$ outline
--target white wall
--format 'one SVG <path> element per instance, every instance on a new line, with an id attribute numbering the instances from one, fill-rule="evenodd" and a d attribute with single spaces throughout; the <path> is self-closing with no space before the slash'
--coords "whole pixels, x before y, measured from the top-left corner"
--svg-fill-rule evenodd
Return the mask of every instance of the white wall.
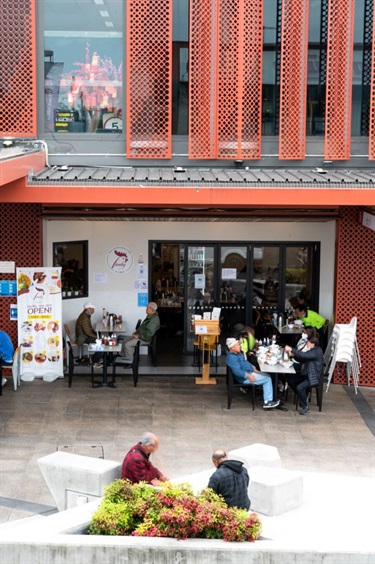
<path id="1" fill-rule="evenodd" d="M 44 265 L 52 267 L 52 242 L 83 240 L 89 240 L 89 297 L 98 307 L 93 317 L 94 324 L 101 316 L 103 306 L 110 312 L 123 315 L 128 332 L 133 329 L 138 319 L 145 317 L 145 308 L 137 307 L 137 291 L 133 289 L 136 278 L 138 257 L 142 254 L 145 264 L 148 265 L 148 240 L 161 240 L 176 242 L 189 240 L 196 241 L 269 241 L 292 242 L 315 241 L 321 243 L 320 288 L 320 303 L 319 312 L 328 319 L 332 319 L 334 295 L 335 236 L 336 230 L 335 221 L 320 223 L 299 222 L 241 223 L 222 222 L 218 223 L 186 222 L 68 221 L 44 220 L 43 231 Z M 106 254 L 113 246 L 122 246 L 128 248 L 133 254 L 134 260 L 132 268 L 125 274 L 114 274 L 106 267 Z M 74 322 L 88 298 L 63 300 L 63 322 L 74 328 Z M 93 279 L 94 273 L 108 273 L 108 284 L 94 284 Z"/>

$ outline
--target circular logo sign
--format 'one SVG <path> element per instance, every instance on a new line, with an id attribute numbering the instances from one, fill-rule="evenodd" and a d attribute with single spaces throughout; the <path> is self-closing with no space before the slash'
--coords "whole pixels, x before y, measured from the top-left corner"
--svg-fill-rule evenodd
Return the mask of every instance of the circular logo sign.
<path id="1" fill-rule="evenodd" d="M 108 252 L 107 257 L 107 265 L 110 270 L 115 273 L 121 274 L 125 273 L 131 269 L 133 262 L 133 256 L 131 252 L 127 248 L 118 246 L 113 248 Z"/>

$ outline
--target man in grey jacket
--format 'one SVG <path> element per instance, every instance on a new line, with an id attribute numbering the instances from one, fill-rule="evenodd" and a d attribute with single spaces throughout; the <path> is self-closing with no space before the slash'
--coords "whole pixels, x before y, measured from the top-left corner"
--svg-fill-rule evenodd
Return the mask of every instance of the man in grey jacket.
<path id="1" fill-rule="evenodd" d="M 250 506 L 250 500 L 248 495 L 249 477 L 248 473 L 242 462 L 235 460 L 229 460 L 225 451 L 220 449 L 213 451 L 212 460 L 216 470 L 210 478 L 208 486 L 216 493 L 224 497 L 225 501 L 229 507 L 234 507 L 249 510 Z"/>

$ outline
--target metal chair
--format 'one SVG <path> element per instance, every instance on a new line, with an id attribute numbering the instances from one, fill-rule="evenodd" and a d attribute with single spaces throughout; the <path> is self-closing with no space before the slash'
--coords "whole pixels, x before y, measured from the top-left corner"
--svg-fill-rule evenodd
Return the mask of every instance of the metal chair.
<path id="1" fill-rule="evenodd" d="M 140 350 L 140 341 L 138 341 L 134 349 L 133 360 L 131 367 L 133 376 L 134 387 L 137 387 L 138 381 L 139 354 Z M 120 356 L 116 356 L 113 361 L 112 365 L 113 373 L 113 382 L 117 381 L 116 380 L 116 367 L 129 367 L 129 363 L 125 359 L 125 358 Z"/>
<path id="2" fill-rule="evenodd" d="M 255 392 L 256 384 L 241 384 L 236 381 L 233 374 L 231 367 L 227 366 L 226 378 L 227 390 L 227 406 L 228 410 L 230 409 L 233 397 L 234 391 L 237 388 L 243 388 L 247 389 L 247 387 L 251 388 L 252 400 L 253 412 L 255 408 Z"/>
<path id="3" fill-rule="evenodd" d="M 63 325 L 66 337 L 66 341 L 69 341 L 71 347 L 77 347 L 78 349 L 78 358 L 81 359 L 83 355 L 83 351 L 85 347 L 86 349 L 86 355 L 84 356 L 89 356 L 88 349 L 89 345 L 86 343 L 81 344 L 83 345 L 78 345 L 72 338 L 71 332 L 69 327 L 68 324 Z M 75 360 L 77 358 L 73 351 L 72 350 L 73 356 Z"/>
<path id="4" fill-rule="evenodd" d="M 325 367 L 323 367 L 322 372 L 320 379 L 319 384 L 314 385 L 309 387 L 308 396 L 308 401 L 311 402 L 312 394 L 312 390 L 315 389 L 316 391 L 316 395 L 317 405 L 319 409 L 319 413 L 320 412 L 322 411 L 323 389 L 324 377 Z M 294 395 L 294 402 L 296 407 L 296 411 L 298 408 L 298 397 L 296 393 Z M 288 392 L 289 388 L 288 387 L 285 393 L 285 399 L 287 402 L 288 396 Z"/>

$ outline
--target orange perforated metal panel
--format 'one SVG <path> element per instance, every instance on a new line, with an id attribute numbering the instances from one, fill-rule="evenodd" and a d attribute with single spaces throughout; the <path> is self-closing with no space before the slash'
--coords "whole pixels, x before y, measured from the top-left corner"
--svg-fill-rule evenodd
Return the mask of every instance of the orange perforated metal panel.
<path id="1" fill-rule="evenodd" d="M 42 220 L 40 214 L 40 204 L 12 204 L 2 203 L 0 206 L 0 259 L 7 261 L 14 261 L 16 267 L 39 266 L 43 265 L 42 252 Z M 0 300 L 0 327 L 10 335 L 14 345 L 17 343 L 17 322 L 10 320 L 10 305 L 16 302 L 16 297 L 10 297 L 2 296 Z M 15 273 L 11 274 L 1 274 L 1 279 L 11 280 L 15 280 Z"/>
<path id="2" fill-rule="evenodd" d="M 373 25 L 372 46 L 372 52 L 371 75 L 370 100 L 370 112 L 369 135 L 369 160 L 375 160 L 375 25 Z"/>
<path id="3" fill-rule="evenodd" d="M 126 149 L 128 158 L 171 158 L 171 83 L 172 61 L 172 0 L 129 0 L 127 4 L 126 31 L 127 36 L 126 63 L 126 94 L 127 98 L 126 133 Z"/>
<path id="4" fill-rule="evenodd" d="M 0 9 L 0 135 L 4 137 L 36 137 L 36 77 L 35 26 L 35 0 L 1 0 Z"/>
<path id="5" fill-rule="evenodd" d="M 306 142 L 306 110 L 307 76 L 308 46 L 309 0 L 283 0 L 282 9 L 281 63 L 280 76 L 280 108 L 279 131 L 279 159 L 304 159 Z"/>
<path id="6" fill-rule="evenodd" d="M 340 211 L 340 219 L 338 223 L 337 268 L 336 315 L 335 323 L 349 324 L 353 316 L 357 317 L 357 337 L 362 364 L 362 368 L 360 372 L 360 385 L 375 386 L 375 355 L 373 330 L 374 320 L 375 272 L 375 232 L 360 224 L 359 218 L 360 208 L 356 207 L 342 207 Z M 335 373 L 335 383 L 346 383 L 345 365 L 341 365 Z"/>
<path id="7" fill-rule="evenodd" d="M 218 153 L 216 157 L 226 159 L 259 159 L 261 154 L 261 111 L 262 89 L 262 54 L 263 32 L 263 3 L 258 0 L 238 0 L 237 2 L 222 0 L 219 5 L 218 81 L 217 112 Z"/>
<path id="8" fill-rule="evenodd" d="M 260 159 L 261 147 L 262 54 L 263 14 L 263 4 L 257 0 L 203 0 L 199 2 L 192 2 L 190 11 L 189 126 L 189 158 Z"/>
<path id="9" fill-rule="evenodd" d="M 348 160 L 350 156 L 351 128 L 352 93 L 353 49 L 354 21 L 354 9 L 355 5 L 353 0 L 329 0 L 328 7 L 328 34 L 327 57 L 326 102 L 326 109 L 325 120 L 326 126 L 324 155 L 326 160 Z"/>
<path id="10" fill-rule="evenodd" d="M 190 41 L 189 64 L 189 133 L 188 150 L 190 158 L 215 158 L 217 153 L 216 146 L 217 128 L 216 119 L 217 58 L 217 12 L 218 4 L 211 0 L 202 0 L 198 2 L 190 2 Z"/>

